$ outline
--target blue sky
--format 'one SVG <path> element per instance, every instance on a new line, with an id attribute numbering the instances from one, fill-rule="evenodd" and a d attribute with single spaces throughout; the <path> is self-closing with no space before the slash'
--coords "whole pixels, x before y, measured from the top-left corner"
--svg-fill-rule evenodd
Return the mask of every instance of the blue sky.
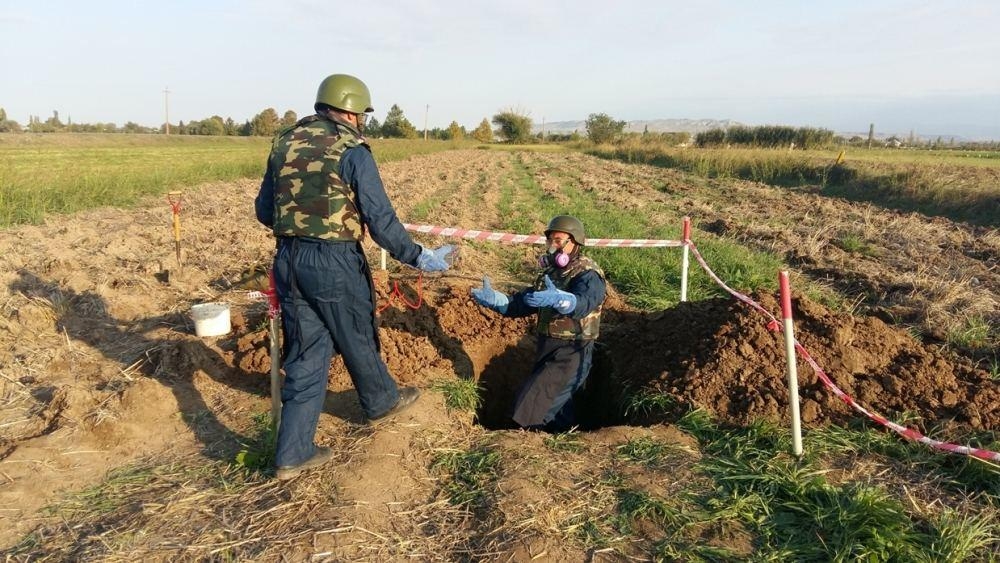
<path id="1" fill-rule="evenodd" d="M 621 120 L 727 118 L 749 124 L 807 125 L 864 133 L 873 121 L 878 132 L 1000 139 L 1000 3 L 995 0 L 941 1 L 675 1 L 507 0 L 339 1 L 178 0 L 165 2 L 0 0 L 0 107 L 23 125 L 31 114 L 46 118 L 56 109 L 64 121 L 160 124 L 164 121 L 164 89 L 168 87 L 170 119 L 188 121 L 218 115 L 242 122 L 265 108 L 310 114 L 317 84 L 329 73 L 350 73 L 369 84 L 379 120 L 396 103 L 415 126 L 445 127 L 453 120 L 470 128 L 503 109 L 528 113 L 536 123 L 579 120 L 599 111 Z"/>

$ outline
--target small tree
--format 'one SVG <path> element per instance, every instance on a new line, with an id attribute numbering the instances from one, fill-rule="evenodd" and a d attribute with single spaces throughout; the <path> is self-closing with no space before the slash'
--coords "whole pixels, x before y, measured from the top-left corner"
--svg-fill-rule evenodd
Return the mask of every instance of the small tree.
<path id="1" fill-rule="evenodd" d="M 0 132 L 20 132 L 21 128 L 19 124 L 15 121 L 7 119 L 6 111 L 2 108 L 0 108 Z"/>
<path id="2" fill-rule="evenodd" d="M 366 137 L 377 138 L 383 135 L 382 130 L 382 126 L 376 118 L 372 115 L 367 121 L 364 127 L 363 133 Z"/>
<path id="3" fill-rule="evenodd" d="M 484 118 L 477 128 L 473 131 L 472 136 L 477 141 L 484 143 L 493 142 L 493 131 L 487 118 Z"/>
<path id="4" fill-rule="evenodd" d="M 240 128 L 231 117 L 227 117 L 224 123 L 225 136 L 236 136 L 240 134 Z"/>
<path id="5" fill-rule="evenodd" d="M 298 120 L 296 112 L 291 110 L 287 110 L 284 114 L 281 120 L 281 128 L 288 127 L 295 124 Z"/>
<path id="6" fill-rule="evenodd" d="M 464 132 L 462 128 L 456 121 L 452 121 L 447 130 L 447 138 L 451 140 L 461 140 L 464 136 Z"/>
<path id="7" fill-rule="evenodd" d="M 393 104 L 388 112 L 384 123 L 382 126 L 382 132 L 383 136 L 391 138 L 402 138 L 413 139 L 419 136 L 417 131 L 404 115 L 402 110 L 398 105 Z"/>
<path id="8" fill-rule="evenodd" d="M 220 116 L 215 115 L 199 122 L 193 122 L 191 125 L 192 129 L 192 134 L 214 136 L 221 136 L 225 134 L 225 124 L 223 118 Z"/>
<path id="9" fill-rule="evenodd" d="M 593 114 L 591 113 L 585 123 L 588 137 L 593 143 L 597 144 L 611 142 L 621 135 L 626 124 L 626 121 L 615 121 L 608 115 L 604 113 Z"/>
<path id="10" fill-rule="evenodd" d="M 508 109 L 493 116 L 492 121 L 499 129 L 499 134 L 507 143 L 524 143 L 530 141 L 532 137 L 531 133 L 532 121 L 530 117 L 519 113 L 512 109 Z"/>
<path id="11" fill-rule="evenodd" d="M 270 137 L 275 135 L 280 123 L 277 113 L 273 108 L 267 108 L 255 116 L 251 121 L 251 128 L 253 136 L 261 136 Z"/>

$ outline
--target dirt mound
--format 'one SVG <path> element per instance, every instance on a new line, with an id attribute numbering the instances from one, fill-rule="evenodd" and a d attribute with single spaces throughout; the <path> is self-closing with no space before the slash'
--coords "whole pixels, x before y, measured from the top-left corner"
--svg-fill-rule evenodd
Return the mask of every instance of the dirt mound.
<path id="1" fill-rule="evenodd" d="M 693 407 L 703 408 L 725 422 L 740 424 L 760 418 L 781 422 L 789 420 L 784 347 L 781 333 L 769 331 L 766 317 L 735 299 L 717 299 L 696 303 L 683 303 L 674 308 L 649 315 L 629 315 L 618 319 L 617 329 L 605 335 L 604 341 L 615 379 L 632 388 L 649 393 L 666 393 L 678 400 L 674 415 Z M 995 428 L 1000 420 L 1000 394 L 987 373 L 961 358 L 951 358 L 937 348 L 925 346 L 904 330 L 889 326 L 877 318 L 836 314 L 805 298 L 793 300 L 796 337 L 837 385 L 866 408 L 926 430 L 943 425 L 969 429 Z M 801 357 L 798 366 L 802 418 L 808 424 L 844 423 L 861 416 L 829 391 Z M 753 297 L 771 312 L 781 310 L 773 296 L 757 294 Z"/>

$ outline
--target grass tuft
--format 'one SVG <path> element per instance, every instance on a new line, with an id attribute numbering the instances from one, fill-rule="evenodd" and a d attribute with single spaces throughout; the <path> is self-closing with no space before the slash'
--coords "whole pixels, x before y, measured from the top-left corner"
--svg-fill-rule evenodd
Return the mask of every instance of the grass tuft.
<path id="1" fill-rule="evenodd" d="M 269 470 L 274 466 L 277 435 L 277 430 L 274 425 L 270 412 L 261 412 L 253 415 L 252 438 L 246 443 L 241 443 L 241 449 L 236 455 L 234 461 L 235 465 L 246 470 L 256 472 Z"/>
<path id="2" fill-rule="evenodd" d="M 481 404 L 481 392 L 482 390 L 476 381 L 463 379 L 449 379 L 435 381 L 430 388 L 443 394 L 447 408 L 464 412 L 476 412 Z"/>
<path id="3" fill-rule="evenodd" d="M 434 457 L 431 467 L 445 472 L 443 490 L 453 505 L 468 505 L 474 508 L 482 508 L 493 493 L 492 488 L 498 477 L 501 459 L 500 451 L 490 445 L 481 445 L 468 451 L 454 450 L 438 451 Z"/>

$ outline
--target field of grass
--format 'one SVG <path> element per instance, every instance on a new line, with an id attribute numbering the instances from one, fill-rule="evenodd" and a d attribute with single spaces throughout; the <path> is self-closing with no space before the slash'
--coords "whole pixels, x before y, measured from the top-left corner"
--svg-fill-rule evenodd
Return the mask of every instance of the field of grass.
<path id="1" fill-rule="evenodd" d="M 104 206 L 126 207 L 134 204 L 141 198 L 208 182 L 260 177 L 263 173 L 271 139 L 259 137 L 224 137 L 109 134 L 0 134 L 0 226 L 38 223 L 49 213 L 69 213 Z M 453 148 L 455 143 L 436 141 L 380 139 L 372 141 L 376 162 L 400 160 L 415 155 Z"/>
<path id="2" fill-rule="evenodd" d="M 845 149 L 843 159 L 838 163 L 839 151 L 794 151 L 771 149 L 678 148 L 652 144 L 628 143 L 619 145 L 604 145 L 588 148 L 587 152 L 605 158 L 677 169 L 704 177 L 746 179 L 779 186 L 817 188 L 825 194 L 904 211 L 917 211 L 927 215 L 940 216 L 984 226 L 1000 226 L 1000 153 L 885 149 Z"/>

